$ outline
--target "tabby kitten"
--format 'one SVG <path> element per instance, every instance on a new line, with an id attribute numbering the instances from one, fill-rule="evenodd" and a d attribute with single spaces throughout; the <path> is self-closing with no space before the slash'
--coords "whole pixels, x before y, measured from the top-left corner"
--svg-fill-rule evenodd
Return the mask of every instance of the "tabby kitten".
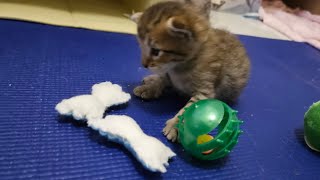
<path id="1" fill-rule="evenodd" d="M 144 78 L 142 84 L 134 89 L 135 95 L 144 99 L 153 99 L 161 96 L 165 88 L 172 87 L 178 91 L 191 97 L 190 101 L 186 104 L 186 107 L 199 100 L 210 98 L 216 98 L 226 102 L 235 102 L 248 81 L 250 65 L 245 49 L 235 36 L 225 31 L 211 28 L 209 23 L 210 1 L 204 0 L 183 0 L 186 2 L 178 1 L 173 1 L 163 2 L 153 5 L 144 12 L 133 15 L 138 25 L 138 40 L 140 44 L 142 53 L 142 65 L 155 73 Z M 176 141 L 177 137 L 177 130 L 175 126 L 178 122 L 178 116 L 184 112 L 183 108 L 173 118 L 167 121 L 163 133 L 169 140 Z"/>

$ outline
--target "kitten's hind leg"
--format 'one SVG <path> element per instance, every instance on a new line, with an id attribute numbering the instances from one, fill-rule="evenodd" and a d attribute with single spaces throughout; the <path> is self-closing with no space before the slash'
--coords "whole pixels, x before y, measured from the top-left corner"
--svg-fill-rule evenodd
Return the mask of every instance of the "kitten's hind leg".
<path id="1" fill-rule="evenodd" d="M 143 81 L 142 85 L 138 86 L 134 89 L 134 94 L 137 96 L 142 98 L 143 99 L 154 99 L 159 98 L 162 94 L 163 90 L 169 85 L 169 83 L 166 76 L 152 75 L 151 75 L 144 78 Z"/>
<path id="2" fill-rule="evenodd" d="M 176 127 L 175 127 L 179 120 L 178 117 L 175 116 L 175 117 L 167 121 L 166 124 L 165 128 L 163 129 L 163 133 L 167 138 L 169 140 L 173 142 L 176 142 L 177 140 L 178 131 L 177 131 Z"/>

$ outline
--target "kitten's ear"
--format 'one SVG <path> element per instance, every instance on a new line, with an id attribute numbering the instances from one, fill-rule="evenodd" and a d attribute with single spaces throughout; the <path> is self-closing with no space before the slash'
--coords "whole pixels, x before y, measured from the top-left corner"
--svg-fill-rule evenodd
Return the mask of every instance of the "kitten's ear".
<path id="1" fill-rule="evenodd" d="M 211 10 L 212 10 L 212 1 L 210 0 L 182 0 L 186 3 L 189 4 L 198 8 L 200 12 L 204 14 L 207 18 L 209 18 Z"/>
<path id="2" fill-rule="evenodd" d="M 190 27 L 189 26 L 187 21 L 182 17 L 176 16 L 178 17 L 172 17 L 167 20 L 167 25 L 166 23 L 169 32 L 171 35 L 180 37 L 188 39 L 192 39 L 192 35 L 193 35 Z"/>
<path id="3" fill-rule="evenodd" d="M 132 14 L 124 14 L 124 16 L 132 20 L 133 22 L 138 23 L 140 19 L 143 14 L 142 12 L 136 12 L 132 11 Z"/>

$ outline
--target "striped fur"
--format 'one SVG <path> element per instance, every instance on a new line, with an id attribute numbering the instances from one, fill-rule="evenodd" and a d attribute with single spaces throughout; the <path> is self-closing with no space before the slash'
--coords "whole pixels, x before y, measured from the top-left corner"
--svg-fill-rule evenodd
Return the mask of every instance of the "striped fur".
<path id="1" fill-rule="evenodd" d="M 186 107 L 199 100 L 209 98 L 217 98 L 226 102 L 235 102 L 246 85 L 249 77 L 250 63 L 243 46 L 235 36 L 225 31 L 211 28 L 207 17 L 206 10 L 201 11 L 201 7 L 206 8 L 200 1 L 197 1 L 200 6 L 191 2 L 164 2 L 156 4 L 146 10 L 138 20 L 138 40 L 140 44 L 142 53 L 142 65 L 154 72 L 154 75 L 145 78 L 143 84 L 134 89 L 135 95 L 145 99 L 159 98 L 166 87 L 174 87 L 177 91 L 190 96 L 191 98 Z M 177 136 L 177 132 L 174 126 L 177 122 L 177 116 L 183 113 L 182 109 L 175 117 L 167 122 L 164 132 L 168 139 L 175 141 Z"/>

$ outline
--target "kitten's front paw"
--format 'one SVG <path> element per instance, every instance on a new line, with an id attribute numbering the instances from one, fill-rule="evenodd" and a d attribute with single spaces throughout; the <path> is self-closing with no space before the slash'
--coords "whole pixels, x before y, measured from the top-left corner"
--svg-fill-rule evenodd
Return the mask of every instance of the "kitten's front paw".
<path id="1" fill-rule="evenodd" d="M 178 132 L 175 126 L 178 122 L 178 118 L 175 117 L 171 119 L 166 122 L 166 125 L 164 129 L 163 130 L 163 134 L 168 138 L 166 139 L 173 141 L 171 142 L 176 142 L 178 137 Z"/>
<path id="2" fill-rule="evenodd" d="M 156 86 L 148 84 L 143 84 L 145 85 L 137 86 L 134 90 L 134 94 L 137 96 L 142 98 L 143 99 L 152 99 L 159 98 L 162 92 L 161 89 L 156 87 Z"/>

